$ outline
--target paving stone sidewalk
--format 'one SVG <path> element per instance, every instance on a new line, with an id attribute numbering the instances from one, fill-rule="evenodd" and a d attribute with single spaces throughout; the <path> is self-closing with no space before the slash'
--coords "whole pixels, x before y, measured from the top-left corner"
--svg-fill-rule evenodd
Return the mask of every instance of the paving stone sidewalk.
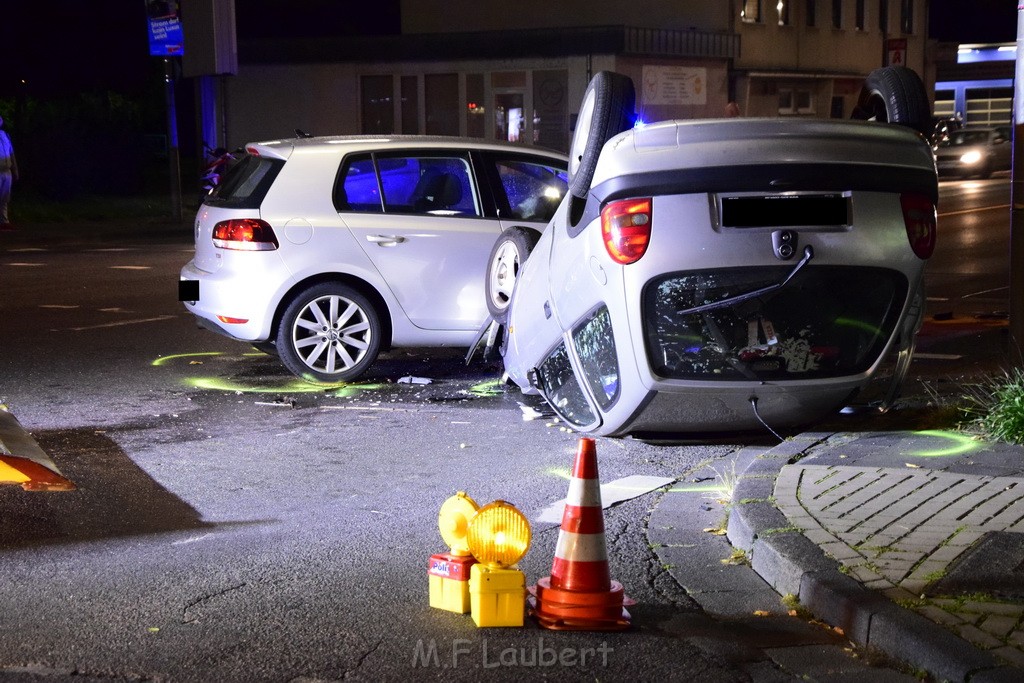
<path id="1" fill-rule="evenodd" d="M 735 489 L 729 525 L 729 541 L 750 553 L 753 568 L 780 593 L 798 596 L 818 617 L 845 629 L 853 642 L 880 650 L 942 680 L 1021 680 L 1024 658 L 1024 447 L 979 442 L 952 431 L 885 432 L 804 434 L 765 451 L 745 469 Z"/>

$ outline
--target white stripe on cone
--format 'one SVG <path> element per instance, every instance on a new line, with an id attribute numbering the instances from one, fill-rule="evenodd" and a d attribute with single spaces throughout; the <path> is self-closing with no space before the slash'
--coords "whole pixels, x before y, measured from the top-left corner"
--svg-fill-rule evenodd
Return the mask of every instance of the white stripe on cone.
<path id="1" fill-rule="evenodd" d="M 569 489 L 566 498 L 566 503 L 582 507 L 595 507 L 599 509 L 602 507 L 600 486 L 596 480 L 592 480 L 572 478 L 570 480 Z"/>
<path id="2" fill-rule="evenodd" d="M 556 558 L 572 562 L 607 562 L 607 552 L 604 533 L 582 534 L 561 530 L 556 546 L 555 553 Z"/>

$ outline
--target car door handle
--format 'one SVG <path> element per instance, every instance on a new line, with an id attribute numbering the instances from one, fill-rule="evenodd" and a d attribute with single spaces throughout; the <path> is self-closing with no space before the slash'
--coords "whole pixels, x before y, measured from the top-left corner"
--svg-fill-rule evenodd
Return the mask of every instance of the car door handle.
<path id="1" fill-rule="evenodd" d="M 366 241 L 377 244 L 383 247 L 391 247 L 406 241 L 407 238 L 401 236 L 391 235 L 366 235 Z"/>

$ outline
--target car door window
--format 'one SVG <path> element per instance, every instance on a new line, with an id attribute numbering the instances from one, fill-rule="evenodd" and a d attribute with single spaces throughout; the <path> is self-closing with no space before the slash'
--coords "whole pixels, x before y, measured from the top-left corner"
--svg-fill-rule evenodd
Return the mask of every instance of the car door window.
<path id="1" fill-rule="evenodd" d="M 368 154 L 350 157 L 345 161 L 335 191 L 335 205 L 338 211 L 350 211 L 379 213 L 383 211 L 380 191 L 372 157 Z"/>
<path id="2" fill-rule="evenodd" d="M 385 213 L 406 213 L 451 216 L 481 216 L 477 192 L 473 182 L 468 157 L 461 155 L 444 156 L 430 154 L 377 157 Z"/>
<path id="3" fill-rule="evenodd" d="M 539 367 L 539 381 L 544 396 L 558 415 L 570 423 L 581 427 L 596 423 L 596 417 L 585 396 L 572 368 L 564 342 L 559 344 Z"/>
<path id="4" fill-rule="evenodd" d="M 619 370 L 617 362 L 615 341 L 608 307 L 602 306 L 579 323 L 574 329 L 572 335 L 582 370 L 583 378 L 589 386 L 594 398 L 602 409 L 607 410 L 615 401 L 619 394 Z"/>
<path id="5" fill-rule="evenodd" d="M 536 161 L 510 158 L 511 159 L 496 159 L 495 164 L 508 207 L 508 217 L 513 219 L 546 223 L 551 219 L 567 190 L 567 170 Z"/>

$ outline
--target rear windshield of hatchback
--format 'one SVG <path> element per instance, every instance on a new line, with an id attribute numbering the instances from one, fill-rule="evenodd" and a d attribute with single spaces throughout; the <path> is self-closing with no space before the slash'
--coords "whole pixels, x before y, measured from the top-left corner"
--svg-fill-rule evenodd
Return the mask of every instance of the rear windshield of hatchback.
<path id="1" fill-rule="evenodd" d="M 245 155 L 229 170 L 222 183 L 215 187 L 205 199 L 203 203 L 228 208 L 258 208 L 284 163 L 282 160 L 250 155 Z"/>

